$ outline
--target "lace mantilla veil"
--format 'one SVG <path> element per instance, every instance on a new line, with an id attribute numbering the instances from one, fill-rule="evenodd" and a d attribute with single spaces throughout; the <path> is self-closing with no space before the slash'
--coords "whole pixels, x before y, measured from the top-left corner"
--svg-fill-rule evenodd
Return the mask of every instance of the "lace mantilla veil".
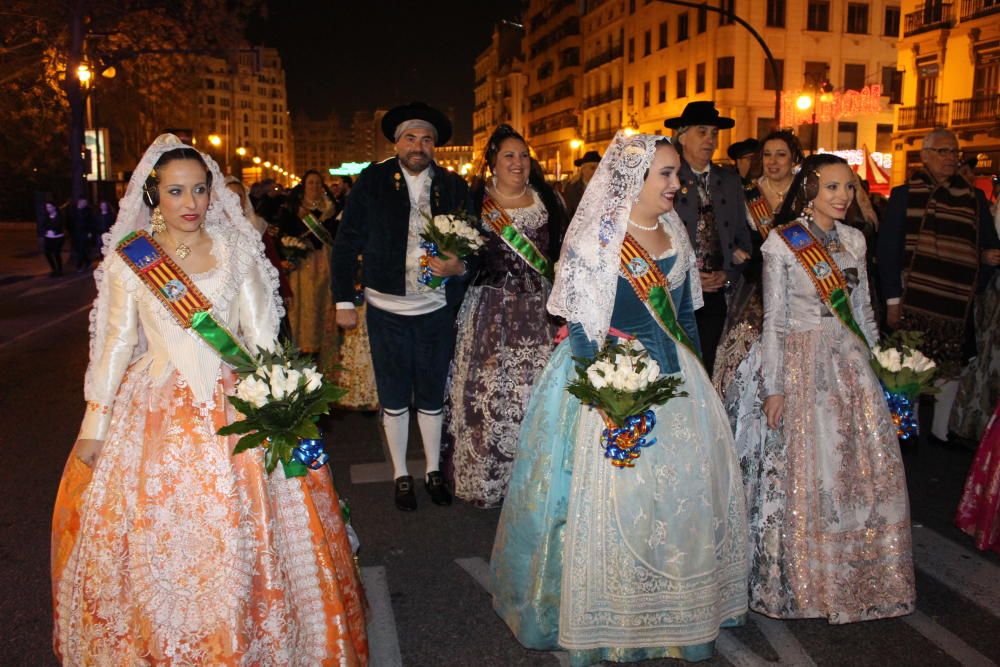
<path id="1" fill-rule="evenodd" d="M 115 249 L 118 242 L 132 231 L 150 230 L 150 210 L 143 200 L 143 185 L 156 163 L 164 153 L 179 148 L 191 148 L 173 134 L 162 134 L 155 139 L 136 166 L 123 197 L 119 203 L 119 213 L 113 226 L 103 236 L 104 257 L 94 274 L 98 294 L 90 314 L 90 359 L 94 360 L 104 345 L 108 333 L 110 288 L 112 280 L 119 279 L 129 291 L 144 289 L 117 256 Z M 216 271 L 221 272 L 225 289 L 222 295 L 228 300 L 234 297 L 247 269 L 259 261 L 272 290 L 272 305 L 279 318 L 285 313 L 278 292 L 278 272 L 265 256 L 261 237 L 244 213 L 239 197 L 225 186 L 225 180 L 217 163 L 208 155 L 200 153 L 212 174 L 211 200 L 205 216 L 205 230 L 213 236 L 213 254 L 217 260 Z M 144 352 L 145 344 L 141 337 L 133 358 Z M 89 395 L 90 372 L 85 381 L 85 393 Z M 231 261 L 220 261 L 224 256 Z"/>
<path id="2" fill-rule="evenodd" d="M 621 248 L 626 232 L 630 212 L 636 202 L 655 152 L 656 144 L 666 138 L 658 135 L 638 134 L 629 136 L 620 130 L 611 142 L 590 181 L 565 236 L 552 292 L 547 307 L 550 313 L 581 324 L 588 338 L 602 345 L 608 332 L 617 290 Z M 660 217 L 666 223 L 678 255 L 678 264 L 685 263 L 696 309 L 702 305 L 701 285 L 694 258 L 694 254 L 683 223 L 673 210 Z"/>

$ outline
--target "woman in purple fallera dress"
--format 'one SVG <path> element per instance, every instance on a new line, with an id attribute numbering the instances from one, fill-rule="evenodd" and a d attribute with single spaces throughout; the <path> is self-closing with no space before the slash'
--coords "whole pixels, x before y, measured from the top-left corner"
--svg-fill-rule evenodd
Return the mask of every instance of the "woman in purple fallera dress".
<path id="1" fill-rule="evenodd" d="M 477 272 L 466 295 L 458 317 L 456 349 L 451 368 L 445 409 L 447 430 L 444 438 L 455 496 L 480 507 L 498 507 L 506 493 L 523 413 L 535 378 L 544 367 L 551 351 L 555 324 L 544 308 L 551 288 L 552 273 L 566 216 L 553 191 L 539 178 L 532 176 L 530 153 L 524 139 L 509 126 L 501 124 L 492 135 L 485 150 L 485 159 L 491 175 L 475 198 L 486 242 L 480 253 Z"/>

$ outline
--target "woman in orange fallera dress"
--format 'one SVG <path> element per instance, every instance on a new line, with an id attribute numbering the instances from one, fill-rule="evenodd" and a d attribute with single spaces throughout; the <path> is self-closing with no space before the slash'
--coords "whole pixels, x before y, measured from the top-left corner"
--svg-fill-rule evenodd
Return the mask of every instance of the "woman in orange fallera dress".
<path id="1" fill-rule="evenodd" d="M 236 437 L 218 437 L 215 430 L 237 418 L 226 397 L 234 391 L 234 375 L 213 350 L 175 320 L 166 307 L 173 290 L 156 295 L 114 249 L 129 232 L 152 231 L 154 240 L 210 302 L 213 315 L 249 349 L 275 347 L 280 316 L 276 272 L 264 257 L 260 238 L 244 218 L 236 195 L 226 190 L 216 163 L 165 134 L 152 145 L 136 168 L 105 246 L 109 251 L 96 275 L 98 295 L 91 318 L 91 356 L 84 386 L 88 405 L 80 435 L 66 465 L 53 516 L 52 559 L 55 652 L 65 665 L 366 665 L 368 656 L 363 593 L 328 468 L 310 472 L 304 477 L 285 478 L 280 466 L 268 476 L 260 448 L 232 455 Z"/>

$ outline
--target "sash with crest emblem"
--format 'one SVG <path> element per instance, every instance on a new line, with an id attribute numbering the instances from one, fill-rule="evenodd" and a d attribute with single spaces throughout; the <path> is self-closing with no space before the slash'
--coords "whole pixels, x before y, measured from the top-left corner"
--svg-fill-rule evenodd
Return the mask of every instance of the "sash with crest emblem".
<path id="1" fill-rule="evenodd" d="M 253 365 L 253 359 L 231 332 L 211 314 L 212 304 L 198 288 L 191 279 L 145 230 L 128 233 L 116 246 L 116 252 L 140 280 L 161 303 L 182 328 L 191 330 L 219 354 L 223 361 L 234 367 Z"/>
<path id="2" fill-rule="evenodd" d="M 620 254 L 620 273 L 628 282 L 658 324 L 676 343 L 684 345 L 697 357 L 702 358 L 693 341 L 677 320 L 675 307 L 669 291 L 670 287 L 666 276 L 644 248 L 630 235 L 626 233 Z"/>
<path id="3" fill-rule="evenodd" d="M 858 337 L 867 349 L 869 345 L 865 336 L 855 319 L 850 305 L 846 279 L 843 273 L 827 250 L 804 225 L 798 222 L 793 222 L 778 229 L 779 235 L 795 256 L 814 284 L 821 299 L 847 328 Z"/>

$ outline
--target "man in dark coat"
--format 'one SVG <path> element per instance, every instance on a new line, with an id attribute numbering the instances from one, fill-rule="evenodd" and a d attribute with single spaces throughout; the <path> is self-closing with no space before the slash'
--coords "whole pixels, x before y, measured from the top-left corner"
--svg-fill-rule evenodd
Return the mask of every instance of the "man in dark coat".
<path id="1" fill-rule="evenodd" d="M 419 101 L 392 109 L 382 119 L 382 132 L 395 143 L 397 156 L 366 168 L 351 191 L 334 245 L 332 278 L 338 325 L 348 330 L 357 326 L 357 314 L 354 308 L 356 268 L 359 254 L 362 258 L 369 337 L 384 429 L 394 469 L 396 508 L 405 511 L 416 510 L 416 499 L 406 463 L 410 403 L 415 404 L 426 460 L 425 488 L 437 505 L 448 505 L 452 500 L 439 469 L 443 406 L 446 378 L 454 347 L 454 320 L 466 286 L 467 268 L 461 259 L 445 256 L 431 259 L 429 265 L 433 275 L 452 278 L 441 288 L 431 288 L 420 281 L 420 233 L 426 225 L 426 217 L 472 209 L 468 188 L 461 177 L 433 163 L 434 148 L 449 141 L 452 125 L 444 114 Z"/>
<path id="2" fill-rule="evenodd" d="M 581 200 L 584 192 L 601 159 L 601 155 L 596 151 L 589 151 L 580 158 L 575 160 L 574 164 L 578 169 L 578 173 L 567 185 L 563 195 L 566 205 L 568 219 L 572 219 Z"/>
<path id="3" fill-rule="evenodd" d="M 664 126 L 674 130 L 674 142 L 681 153 L 682 163 L 679 173 L 682 188 L 675 198 L 675 210 L 684 222 L 695 250 L 704 294 L 704 305 L 696 314 L 704 363 L 710 375 L 714 366 L 716 349 L 721 337 L 727 313 L 726 291 L 739 277 L 752 250 L 743 189 L 739 175 L 733 171 L 713 164 L 711 160 L 717 147 L 719 130 L 734 127 L 733 119 L 720 116 L 712 101 L 689 102 L 680 117 L 665 120 Z"/>

